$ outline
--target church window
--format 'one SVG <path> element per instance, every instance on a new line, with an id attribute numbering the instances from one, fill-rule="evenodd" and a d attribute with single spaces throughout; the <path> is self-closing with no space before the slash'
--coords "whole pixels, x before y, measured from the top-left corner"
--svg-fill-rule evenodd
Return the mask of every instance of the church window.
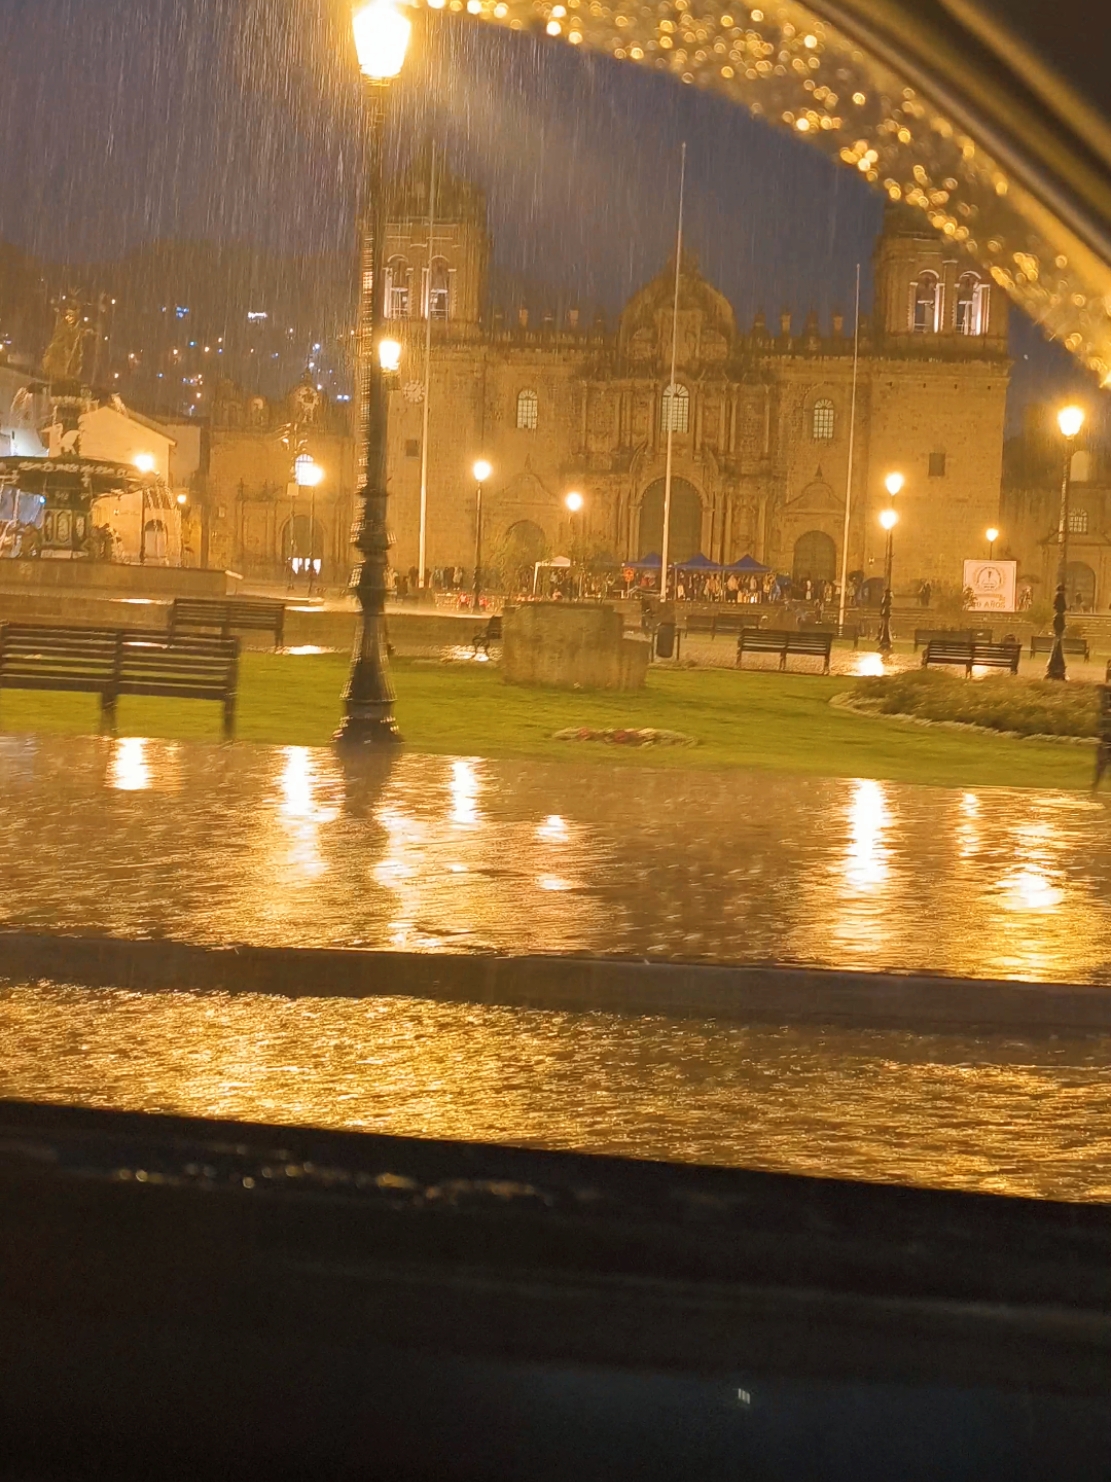
<path id="1" fill-rule="evenodd" d="M 912 328 L 915 333 L 928 333 L 935 332 L 939 329 L 941 289 L 937 274 L 931 271 L 925 271 L 919 277 L 913 286 L 912 320 Z"/>
<path id="2" fill-rule="evenodd" d="M 393 319 L 408 318 L 410 310 L 409 301 L 409 267 L 402 257 L 394 257 L 388 263 L 386 269 L 386 292 L 385 307 L 386 317 Z"/>
<path id="3" fill-rule="evenodd" d="M 981 280 L 977 274 L 969 272 L 962 275 L 957 286 L 956 327 L 958 333 L 973 336 L 983 335 L 987 330 L 988 285 Z"/>
<path id="4" fill-rule="evenodd" d="M 670 431 L 683 434 L 687 433 L 689 425 L 689 393 L 686 387 L 679 384 L 673 384 L 664 389 L 662 400 L 661 431 L 666 432 Z"/>
<path id="5" fill-rule="evenodd" d="M 1086 535 L 1089 530 L 1089 518 L 1088 511 L 1083 508 L 1074 508 L 1069 511 L 1068 527 L 1070 534 Z"/>
<path id="6" fill-rule="evenodd" d="M 1091 473 L 1091 456 L 1089 451 L 1085 449 L 1079 449 L 1073 453 L 1071 460 L 1071 481 L 1078 483 L 1086 483 L 1090 481 Z"/>
<path id="7" fill-rule="evenodd" d="M 834 439 L 835 419 L 834 403 L 829 398 L 821 398 L 814 403 L 812 418 L 812 436 L 815 441 L 828 441 Z"/>
<path id="8" fill-rule="evenodd" d="M 438 257 L 432 261 L 429 278 L 428 303 L 428 313 L 433 320 L 448 320 L 450 310 L 450 282 L 448 265 L 444 259 Z"/>
<path id="9" fill-rule="evenodd" d="M 518 429 L 529 430 L 536 430 L 538 425 L 538 393 L 534 390 L 526 389 L 520 391 L 517 398 L 516 425 Z"/>
<path id="10" fill-rule="evenodd" d="M 944 477 L 946 472 L 946 454 L 943 452 L 934 452 L 929 455 L 929 460 L 928 473 L 929 477 Z"/>

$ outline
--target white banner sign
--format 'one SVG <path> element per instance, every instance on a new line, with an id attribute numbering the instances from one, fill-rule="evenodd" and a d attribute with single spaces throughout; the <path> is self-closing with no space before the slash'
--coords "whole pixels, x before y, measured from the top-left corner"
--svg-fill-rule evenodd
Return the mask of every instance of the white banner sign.
<path id="1" fill-rule="evenodd" d="M 1016 608 L 1017 574 L 1017 562 L 1013 560 L 965 560 L 963 586 L 966 593 L 972 593 L 967 607 L 973 611 L 1014 612 Z"/>

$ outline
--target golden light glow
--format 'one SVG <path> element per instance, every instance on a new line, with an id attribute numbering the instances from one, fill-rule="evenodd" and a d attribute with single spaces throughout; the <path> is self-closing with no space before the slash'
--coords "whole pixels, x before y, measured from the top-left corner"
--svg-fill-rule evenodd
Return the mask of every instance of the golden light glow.
<path id="1" fill-rule="evenodd" d="M 886 531 L 891 531 L 897 523 L 899 517 L 897 512 L 893 509 L 885 509 L 879 513 L 879 522 Z"/>
<path id="2" fill-rule="evenodd" d="M 142 473 L 147 474 L 153 473 L 156 467 L 156 459 L 153 453 L 146 452 L 142 452 L 135 455 L 133 461 L 134 466 Z"/>
<path id="3" fill-rule="evenodd" d="M 576 491 L 571 491 L 565 497 L 564 503 L 568 510 L 575 514 L 583 508 L 584 502 L 582 494 Z"/>
<path id="4" fill-rule="evenodd" d="M 990 527 L 986 530 L 985 534 L 989 544 L 994 544 L 998 538 L 1000 533 L 998 529 L 994 527 Z"/>
<path id="5" fill-rule="evenodd" d="M 475 479 L 480 484 L 485 482 L 489 478 L 492 471 L 492 466 L 486 459 L 479 459 L 474 462 L 472 471 Z"/>
<path id="6" fill-rule="evenodd" d="M 184 508 L 188 501 L 188 496 L 184 492 L 177 494 L 176 499 L 177 503 L 180 507 Z"/>
<path id="7" fill-rule="evenodd" d="M 295 481 L 299 487 L 317 487 L 324 478 L 324 470 L 307 454 L 301 454 L 295 460 Z"/>
<path id="8" fill-rule="evenodd" d="M 114 741 L 110 771 L 110 786 L 121 791 L 142 791 L 151 788 L 151 773 L 147 758 L 147 740 L 140 737 L 124 737 Z"/>
<path id="9" fill-rule="evenodd" d="M 356 6 L 352 16 L 353 31 L 360 69 L 365 77 L 373 81 L 385 82 L 397 76 L 403 66 L 411 34 L 411 22 L 401 7 L 388 0 L 371 0 L 368 4 Z"/>
<path id="10" fill-rule="evenodd" d="M 1086 419 L 1085 411 L 1081 407 L 1074 405 L 1068 405 L 1058 412 L 1057 420 L 1059 428 L 1063 436 L 1070 439 L 1076 437 L 1082 428 Z"/>
<path id="11" fill-rule="evenodd" d="M 382 370 L 388 373 L 396 373 L 400 366 L 402 347 L 398 341 L 391 339 L 384 339 L 379 342 L 378 348 L 379 362 Z"/>
<path id="12" fill-rule="evenodd" d="M 897 471 L 893 471 L 887 475 L 884 480 L 884 485 L 889 495 L 893 497 L 899 494 L 905 485 L 905 478 L 903 474 Z"/>

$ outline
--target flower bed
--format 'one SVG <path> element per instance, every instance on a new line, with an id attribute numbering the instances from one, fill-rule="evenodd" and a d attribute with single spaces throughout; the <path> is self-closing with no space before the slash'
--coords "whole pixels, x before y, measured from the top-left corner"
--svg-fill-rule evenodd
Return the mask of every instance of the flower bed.
<path id="1" fill-rule="evenodd" d="M 598 729 L 587 727 L 565 728 L 553 734 L 553 739 L 564 741 L 590 741 L 608 744 L 639 747 L 648 746 L 693 746 L 697 744 L 695 738 L 677 731 L 653 728 L 612 728 Z"/>
<path id="2" fill-rule="evenodd" d="M 1096 685 L 1072 681 L 1065 683 L 995 674 L 981 680 L 924 669 L 918 669 L 889 675 L 859 679 L 848 695 L 854 707 L 890 715 L 903 715 L 934 722 L 956 722 L 1026 736 L 1095 737 L 1097 706 Z"/>

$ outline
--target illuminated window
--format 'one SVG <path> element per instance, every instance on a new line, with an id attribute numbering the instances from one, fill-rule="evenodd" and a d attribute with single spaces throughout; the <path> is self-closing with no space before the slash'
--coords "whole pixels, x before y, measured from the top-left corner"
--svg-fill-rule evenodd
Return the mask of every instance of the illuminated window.
<path id="1" fill-rule="evenodd" d="M 517 400 L 516 425 L 518 429 L 531 430 L 536 430 L 538 423 L 538 394 L 533 390 L 527 389 L 519 392 Z"/>
<path id="2" fill-rule="evenodd" d="M 410 310 L 409 299 L 409 267 L 403 258 L 395 257 L 386 266 L 386 288 L 385 307 L 386 317 L 391 319 L 408 318 Z"/>
<path id="3" fill-rule="evenodd" d="M 1083 535 L 1089 532 L 1089 518 L 1088 511 L 1083 508 L 1074 508 L 1069 511 L 1068 528 L 1070 533 Z"/>
<path id="4" fill-rule="evenodd" d="M 669 431 L 685 434 L 688 430 L 689 422 L 689 392 L 683 385 L 674 384 L 664 389 L 662 398 L 661 419 L 661 430 L 665 433 Z"/>
<path id="5" fill-rule="evenodd" d="M 912 315 L 912 328 L 915 333 L 928 333 L 937 332 L 939 325 L 941 291 L 938 274 L 928 271 L 922 273 L 913 286 Z"/>
<path id="6" fill-rule="evenodd" d="M 1080 483 L 1089 482 L 1091 477 L 1091 459 L 1090 452 L 1085 449 L 1080 449 L 1073 453 L 1071 461 L 1071 478 L 1073 482 Z"/>
<path id="7" fill-rule="evenodd" d="M 441 257 L 432 261 L 429 280 L 428 309 L 431 318 L 435 320 L 445 320 L 449 319 L 450 303 L 450 282 L 448 265 Z"/>
<path id="8" fill-rule="evenodd" d="M 957 287 L 956 326 L 958 333 L 975 336 L 987 333 L 989 287 L 973 272 L 962 274 Z"/>
<path id="9" fill-rule="evenodd" d="M 817 441 L 825 441 L 834 439 L 835 417 L 834 403 L 828 399 L 819 399 L 814 403 L 812 419 L 812 438 Z"/>

